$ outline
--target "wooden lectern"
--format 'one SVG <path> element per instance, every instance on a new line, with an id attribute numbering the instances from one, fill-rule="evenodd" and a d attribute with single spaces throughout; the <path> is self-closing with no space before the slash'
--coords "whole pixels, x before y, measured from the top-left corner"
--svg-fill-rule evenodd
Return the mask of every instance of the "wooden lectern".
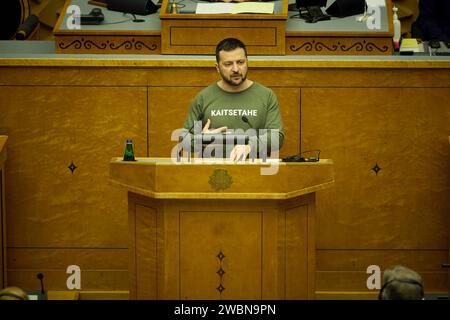
<path id="1" fill-rule="evenodd" d="M 334 181 L 333 164 L 332 160 L 324 160 L 314 163 L 249 162 L 238 164 L 232 162 L 195 159 L 189 163 L 173 163 L 171 159 L 155 158 L 138 158 L 136 162 L 125 162 L 116 157 L 110 163 L 110 180 L 128 189 L 130 256 L 130 299 L 313 299 L 315 287 L 315 192 L 332 185 Z M 269 167 L 278 169 L 275 175 L 262 175 L 260 171 Z"/>

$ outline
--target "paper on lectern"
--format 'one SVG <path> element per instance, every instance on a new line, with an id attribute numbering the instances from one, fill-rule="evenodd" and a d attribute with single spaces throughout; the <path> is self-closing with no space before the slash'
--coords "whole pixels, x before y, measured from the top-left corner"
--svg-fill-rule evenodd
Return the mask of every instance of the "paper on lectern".
<path id="1" fill-rule="evenodd" d="M 238 14 L 242 13 L 263 14 L 273 14 L 274 10 L 274 2 L 252 2 L 230 3 L 218 2 L 216 3 L 198 3 L 196 9 L 196 14 Z"/>
<path id="2" fill-rule="evenodd" d="M 385 7 L 386 5 L 386 0 L 366 0 L 366 3 L 368 7 Z"/>

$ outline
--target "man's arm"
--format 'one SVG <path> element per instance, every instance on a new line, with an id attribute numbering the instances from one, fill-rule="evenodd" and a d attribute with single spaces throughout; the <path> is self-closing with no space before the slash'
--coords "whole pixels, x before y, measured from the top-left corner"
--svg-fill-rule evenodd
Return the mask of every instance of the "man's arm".
<path id="1" fill-rule="evenodd" d="M 437 22 L 438 20 L 438 15 L 440 8 L 437 0 L 420 0 L 419 5 L 419 16 L 418 21 L 419 27 L 427 40 L 433 40 L 444 39 L 447 37 Z"/>

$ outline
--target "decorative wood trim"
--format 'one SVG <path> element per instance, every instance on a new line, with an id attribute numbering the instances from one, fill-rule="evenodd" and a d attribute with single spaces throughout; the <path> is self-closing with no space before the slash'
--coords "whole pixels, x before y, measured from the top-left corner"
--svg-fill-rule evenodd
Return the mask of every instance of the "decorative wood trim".
<path id="1" fill-rule="evenodd" d="M 161 54 L 161 42 L 159 36 L 116 36 L 112 37 L 106 36 L 87 36 L 83 37 L 77 36 L 60 36 L 56 38 L 55 44 L 57 53 L 79 53 L 110 54 L 114 53 L 131 54 Z"/>
<path id="2" fill-rule="evenodd" d="M 100 57 L 97 59 L 53 57 L 55 58 L 6 58 L 0 59 L 0 66 L 9 67 L 47 67 L 55 69 L 61 67 L 109 67 L 128 68 L 132 73 L 134 68 L 165 68 L 169 69 L 184 68 L 204 68 L 213 69 L 215 61 L 214 57 L 206 58 L 192 58 L 177 56 L 166 57 L 158 55 L 152 56 L 142 59 L 136 59 L 124 58 L 119 56 L 115 59 L 107 59 Z M 309 60 L 308 55 L 294 58 L 292 54 L 290 57 L 276 56 L 268 56 L 263 59 L 253 59 L 250 56 L 251 69 L 270 69 L 274 68 L 309 69 L 346 69 L 350 68 L 369 69 L 406 69 L 410 70 L 425 69 L 450 69 L 450 60 L 441 60 L 435 59 L 423 60 L 413 58 L 385 60 L 369 59 L 363 60 L 356 58 L 352 59 L 335 57 L 331 60 L 325 56 L 318 59 Z M 8 72 L 7 67 L 2 70 L 3 75 L 0 79 L 5 77 Z M 58 69 L 58 75 L 63 70 Z M 15 74 L 19 70 L 14 70 Z"/>
<path id="3" fill-rule="evenodd" d="M 366 38 L 322 37 L 287 37 L 286 42 L 286 54 L 289 55 L 352 55 L 392 55 L 393 51 L 392 42 L 390 38 L 386 39 L 382 38 Z"/>

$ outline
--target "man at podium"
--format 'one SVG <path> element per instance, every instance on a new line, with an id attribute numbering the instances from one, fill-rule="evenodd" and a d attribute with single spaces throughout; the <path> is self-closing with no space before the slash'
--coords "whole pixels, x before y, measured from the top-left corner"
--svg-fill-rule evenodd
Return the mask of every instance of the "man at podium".
<path id="1" fill-rule="evenodd" d="M 231 132 L 238 131 L 252 132 L 256 133 L 255 139 L 249 139 L 248 143 L 234 145 L 228 157 L 234 161 L 244 161 L 249 154 L 269 154 L 280 149 L 283 143 L 284 138 L 283 123 L 277 98 L 273 91 L 254 81 L 247 79 L 248 64 L 246 47 L 240 40 L 233 38 L 228 38 L 221 41 L 216 48 L 216 61 L 215 68 L 222 78 L 217 82 L 212 84 L 198 93 L 192 102 L 183 127 L 191 133 L 196 122 L 201 122 L 201 134 L 221 134 L 225 135 Z"/>

